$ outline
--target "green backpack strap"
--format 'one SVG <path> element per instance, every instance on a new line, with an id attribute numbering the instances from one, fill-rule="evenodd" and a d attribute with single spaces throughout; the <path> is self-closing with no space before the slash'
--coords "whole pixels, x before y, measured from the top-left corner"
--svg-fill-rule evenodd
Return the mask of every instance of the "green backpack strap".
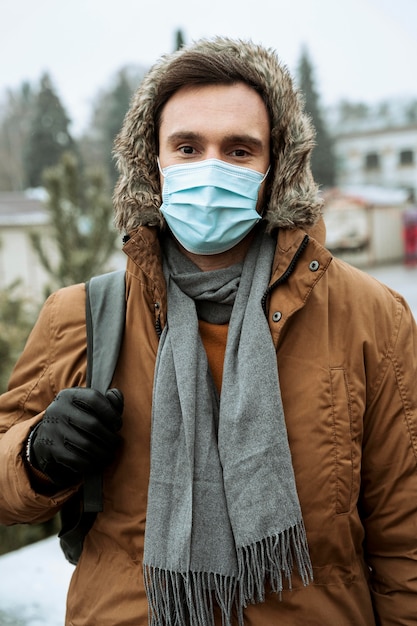
<path id="1" fill-rule="evenodd" d="M 116 365 L 124 332 L 126 307 L 125 290 L 125 271 L 117 271 L 92 278 L 86 285 L 86 318 L 87 340 L 87 371 L 86 384 L 105 394 L 111 383 Z M 77 563 L 82 551 L 84 539 L 94 522 L 97 512 L 102 511 L 102 474 L 89 476 L 84 484 L 81 502 L 79 494 L 75 494 L 63 507 L 61 511 L 62 528 L 59 534 L 60 544 L 66 558 L 73 564 Z"/>
<path id="2" fill-rule="evenodd" d="M 115 369 L 123 336 L 125 324 L 125 271 L 117 271 L 94 277 L 86 284 L 86 315 L 87 337 L 87 364 L 86 385 L 95 389 L 105 394 L 111 383 Z M 89 477 L 84 484 L 84 511 L 95 513 L 103 511 L 102 498 L 102 477 L 100 473 Z"/>
<path id="3" fill-rule="evenodd" d="M 114 373 L 124 332 L 126 307 L 125 298 L 125 270 L 108 273 L 94 277 L 86 284 L 86 313 L 87 335 L 87 385 L 105 394 L 108 389 Z"/>

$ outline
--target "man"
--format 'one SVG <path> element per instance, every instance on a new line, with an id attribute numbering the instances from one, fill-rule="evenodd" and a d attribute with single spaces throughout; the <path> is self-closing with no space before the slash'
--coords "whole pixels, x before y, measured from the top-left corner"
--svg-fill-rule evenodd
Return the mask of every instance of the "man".
<path id="1" fill-rule="evenodd" d="M 68 593 L 66 625 L 258 625 L 359 626 L 417 624 L 417 467 L 416 327 L 409 310 L 398 294 L 332 256 L 324 247 L 320 200 L 308 166 L 314 133 L 289 76 L 272 52 L 250 43 L 219 38 L 201 41 L 159 61 L 140 85 L 115 144 L 120 177 L 114 194 L 117 226 L 125 234 L 126 270 L 126 329 L 111 389 L 105 396 L 85 387 L 85 286 L 78 285 L 56 292 L 47 302 L 11 378 L 9 391 L 0 399 L 0 521 L 4 523 L 40 522 L 55 514 L 89 475 L 104 467 L 104 507 L 89 532 Z"/>

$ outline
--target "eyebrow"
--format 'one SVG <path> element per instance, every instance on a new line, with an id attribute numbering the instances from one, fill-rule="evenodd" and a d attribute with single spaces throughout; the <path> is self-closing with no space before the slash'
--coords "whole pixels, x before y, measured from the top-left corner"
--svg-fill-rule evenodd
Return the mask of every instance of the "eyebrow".
<path id="1" fill-rule="evenodd" d="M 263 148 L 263 142 L 256 137 L 246 134 L 232 134 L 230 135 L 225 135 L 223 139 L 224 143 L 232 143 L 248 145 L 254 148 Z M 198 141 L 202 142 L 205 138 L 202 134 L 192 131 L 179 131 L 171 134 L 167 139 L 168 143 L 173 144 L 177 143 L 179 141 Z"/>
<path id="2" fill-rule="evenodd" d="M 203 137 L 201 134 L 195 132 L 189 131 L 177 131 L 179 132 L 175 132 L 168 136 L 168 142 L 170 143 L 174 143 L 178 141 L 189 140 L 199 140 L 201 141 Z"/>

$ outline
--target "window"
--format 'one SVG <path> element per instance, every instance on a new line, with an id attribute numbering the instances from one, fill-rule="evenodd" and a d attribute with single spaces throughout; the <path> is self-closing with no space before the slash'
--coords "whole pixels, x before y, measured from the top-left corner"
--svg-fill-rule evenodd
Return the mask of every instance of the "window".
<path id="1" fill-rule="evenodd" d="M 379 154 L 374 152 L 365 155 L 365 169 L 368 170 L 376 170 L 380 168 L 380 163 Z"/>
<path id="2" fill-rule="evenodd" d="M 399 156 L 399 164 L 400 166 L 413 165 L 414 163 L 414 151 L 409 149 L 405 150 L 400 151 Z"/>

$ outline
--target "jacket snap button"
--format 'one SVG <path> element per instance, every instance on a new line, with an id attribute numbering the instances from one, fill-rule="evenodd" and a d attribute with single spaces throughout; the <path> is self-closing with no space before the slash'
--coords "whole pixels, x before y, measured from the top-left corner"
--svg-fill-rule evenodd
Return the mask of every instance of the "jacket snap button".
<path id="1" fill-rule="evenodd" d="M 273 321 L 276 322 L 280 321 L 280 320 L 282 317 L 282 313 L 278 311 L 277 311 L 273 313 L 272 318 Z"/>
<path id="2" fill-rule="evenodd" d="M 320 265 L 318 261 L 317 260 L 313 260 L 309 265 L 309 269 L 314 272 L 318 270 Z"/>

